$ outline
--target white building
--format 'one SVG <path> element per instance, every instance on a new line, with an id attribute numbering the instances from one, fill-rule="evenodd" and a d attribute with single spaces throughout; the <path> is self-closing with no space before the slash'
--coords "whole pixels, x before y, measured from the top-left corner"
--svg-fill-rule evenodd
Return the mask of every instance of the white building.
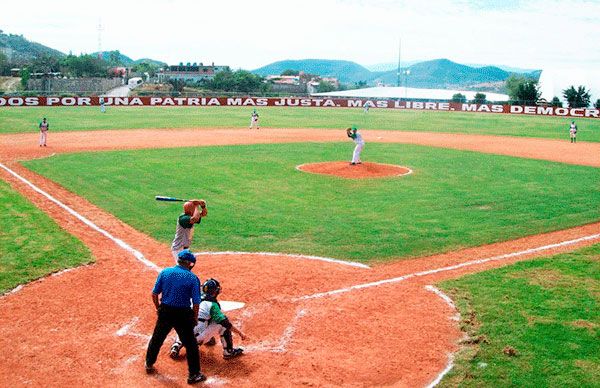
<path id="1" fill-rule="evenodd" d="M 430 101 L 440 100 L 447 101 L 451 100 L 454 94 L 460 93 L 466 97 L 467 101 L 473 100 L 476 93 L 482 93 L 486 95 L 486 100 L 493 102 L 503 102 L 509 100 L 509 96 L 505 94 L 494 93 L 490 92 L 466 91 L 439 89 L 427 89 L 396 87 L 374 87 L 370 88 L 359 89 L 322 93 L 312 93 L 311 96 L 320 96 L 356 98 L 389 99 L 432 100 Z"/>

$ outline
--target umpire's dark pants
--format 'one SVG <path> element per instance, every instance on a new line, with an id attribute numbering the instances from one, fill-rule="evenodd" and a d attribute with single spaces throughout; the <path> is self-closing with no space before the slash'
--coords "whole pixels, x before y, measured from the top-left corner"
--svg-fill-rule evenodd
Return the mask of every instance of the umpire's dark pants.
<path id="1" fill-rule="evenodd" d="M 160 349 L 171 329 L 174 328 L 178 335 L 183 345 L 186 349 L 186 353 L 189 375 L 193 375 L 200 372 L 200 362 L 198 346 L 193 331 L 196 321 L 192 308 L 176 308 L 161 304 L 158 310 L 158 317 L 152 337 L 149 343 L 146 355 L 146 364 L 150 366 L 156 362 Z"/>

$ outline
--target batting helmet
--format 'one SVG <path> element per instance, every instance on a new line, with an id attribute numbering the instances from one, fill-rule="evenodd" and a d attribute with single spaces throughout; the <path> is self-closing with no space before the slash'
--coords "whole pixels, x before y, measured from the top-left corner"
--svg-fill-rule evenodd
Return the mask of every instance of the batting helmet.
<path id="1" fill-rule="evenodd" d="M 211 279 L 206 280 L 202 286 L 202 292 L 205 294 L 217 296 L 220 293 L 221 289 L 220 283 L 215 279 L 209 278 Z"/>

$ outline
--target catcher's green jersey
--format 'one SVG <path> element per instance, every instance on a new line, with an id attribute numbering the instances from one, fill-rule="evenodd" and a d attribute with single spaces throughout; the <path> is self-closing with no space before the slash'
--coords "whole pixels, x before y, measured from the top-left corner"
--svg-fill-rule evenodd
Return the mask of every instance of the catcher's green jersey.
<path id="1" fill-rule="evenodd" d="M 225 315 L 222 311 L 218 302 L 207 300 L 202 300 L 199 307 L 199 313 L 198 318 L 206 320 L 210 319 L 212 322 L 219 323 L 226 319 Z"/>

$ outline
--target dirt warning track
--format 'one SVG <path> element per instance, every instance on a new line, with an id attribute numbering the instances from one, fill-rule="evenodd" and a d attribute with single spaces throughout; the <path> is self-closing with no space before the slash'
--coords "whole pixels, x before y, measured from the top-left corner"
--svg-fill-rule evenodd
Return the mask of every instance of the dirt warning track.
<path id="1" fill-rule="evenodd" d="M 449 355 L 457 349 L 461 333 L 454 319 L 456 312 L 444 299 L 424 286 L 435 282 L 537 256 L 553 254 L 600 241 L 600 223 L 450 253 L 363 268 L 333 262 L 289 256 L 233 253 L 200 256 L 196 272 L 200 277 L 215 276 L 224 283 L 223 299 L 246 302 L 246 306 L 229 314 L 251 338 L 243 344 L 248 354 L 231 362 L 221 359 L 219 347 L 201 349 L 202 369 L 209 377 L 207 384 L 235 386 L 370 385 L 427 386 L 448 366 Z M 90 248 L 96 263 L 42 279 L 2 297 L 3 313 L 0 317 L 0 348 L 7 350 L 0 371 L 0 381 L 9 386 L 185 386 L 186 362 L 168 359 L 165 345 L 156 365 L 160 373 L 152 378 L 144 375 L 143 355 L 156 318 L 149 294 L 159 268 L 173 264 L 168 248 L 58 185 L 20 166 L 15 160 L 49 156 L 53 153 L 147 148 L 281 142 L 346 141 L 343 131 L 288 129 L 260 129 L 249 139 L 246 130 L 188 130 L 153 130 L 94 132 L 51 133 L 48 148 L 38 148 L 35 135 L 1 135 L 0 144 L 0 176 Z M 560 141 L 494 137 L 378 131 L 367 131 L 366 141 L 402 142 L 559 161 L 600 167 L 600 144 L 578 143 L 576 151 L 569 143 Z M 146 262 L 114 242 L 116 238 L 142 254 Z M 67 209 L 71 208 L 98 228 L 86 226 Z M 57 202 L 50 201 L 43 193 L 51 195 Z"/>

